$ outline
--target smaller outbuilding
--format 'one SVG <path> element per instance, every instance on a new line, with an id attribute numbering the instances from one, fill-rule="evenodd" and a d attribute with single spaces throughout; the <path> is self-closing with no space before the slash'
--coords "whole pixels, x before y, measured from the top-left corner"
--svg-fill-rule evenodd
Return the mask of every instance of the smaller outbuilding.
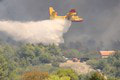
<path id="1" fill-rule="evenodd" d="M 73 58 L 72 61 L 74 62 L 78 62 L 79 61 L 78 58 Z"/>

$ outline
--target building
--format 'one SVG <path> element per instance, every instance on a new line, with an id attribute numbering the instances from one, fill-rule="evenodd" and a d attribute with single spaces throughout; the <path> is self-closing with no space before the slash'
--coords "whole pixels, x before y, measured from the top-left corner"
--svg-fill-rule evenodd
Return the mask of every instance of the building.
<path id="1" fill-rule="evenodd" d="M 73 58 L 72 61 L 74 62 L 78 62 L 79 61 L 78 58 Z"/>
<path id="2" fill-rule="evenodd" d="M 102 58 L 107 58 L 111 55 L 115 54 L 115 51 L 100 51 L 100 54 Z"/>

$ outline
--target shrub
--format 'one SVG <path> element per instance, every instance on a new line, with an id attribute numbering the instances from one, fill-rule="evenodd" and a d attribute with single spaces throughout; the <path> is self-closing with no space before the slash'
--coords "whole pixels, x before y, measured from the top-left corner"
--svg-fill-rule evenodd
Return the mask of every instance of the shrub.
<path id="1" fill-rule="evenodd" d="M 44 80 L 48 78 L 48 73 L 46 72 L 33 71 L 29 72 L 27 72 L 22 75 L 22 80 Z"/>

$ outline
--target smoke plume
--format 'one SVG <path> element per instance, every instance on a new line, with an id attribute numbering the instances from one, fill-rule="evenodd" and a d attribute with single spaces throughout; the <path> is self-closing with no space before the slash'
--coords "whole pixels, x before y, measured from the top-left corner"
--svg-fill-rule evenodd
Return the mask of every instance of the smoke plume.
<path id="1" fill-rule="evenodd" d="M 54 44 L 59 45 L 59 43 L 63 43 L 64 42 L 63 35 L 66 31 L 67 32 L 71 24 L 71 22 L 67 20 L 45 20 L 41 21 L 38 21 L 34 22 L 36 21 L 26 22 L 10 21 L 0 21 L 0 31 L 1 31 L 7 34 L 11 37 L 14 39 L 12 40 L 19 41 L 24 41 L 22 42 L 37 44 L 37 43 L 50 44 Z"/>
<path id="2" fill-rule="evenodd" d="M 114 41 L 112 42 L 119 40 L 120 42 L 120 35 L 119 37 L 120 31 L 120 9 L 120 0 L 0 0 L 0 20 L 21 21 L 28 21 L 26 22 L 33 21 L 40 21 L 44 19 L 48 19 L 49 18 L 49 14 L 48 10 L 49 6 L 53 6 L 56 11 L 57 11 L 59 15 L 65 15 L 71 8 L 75 8 L 78 13 L 79 16 L 83 17 L 84 21 L 81 23 L 73 23 L 71 28 L 69 30 L 64 36 L 65 44 L 69 44 L 71 42 L 81 42 L 81 43 L 89 48 L 93 48 L 93 49 L 102 45 L 101 49 L 103 48 L 110 49 L 111 51 L 112 43 L 111 41 Z"/>

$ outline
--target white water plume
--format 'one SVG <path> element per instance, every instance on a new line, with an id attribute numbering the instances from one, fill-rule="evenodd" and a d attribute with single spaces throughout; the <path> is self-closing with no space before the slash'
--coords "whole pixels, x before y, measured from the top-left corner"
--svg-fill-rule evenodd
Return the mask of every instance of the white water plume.
<path id="1" fill-rule="evenodd" d="M 66 31 L 67 32 L 71 24 L 71 21 L 65 20 L 42 20 L 44 21 L 40 21 L 34 22 L 36 21 L 26 22 L 10 21 L 0 21 L 0 31 L 1 31 L 7 34 L 11 37 L 14 39 L 12 40 L 19 41 L 24 41 L 22 42 L 37 44 L 37 43 L 50 44 L 54 44 L 59 45 L 59 43 L 63 43 L 64 42 L 63 35 Z"/>

